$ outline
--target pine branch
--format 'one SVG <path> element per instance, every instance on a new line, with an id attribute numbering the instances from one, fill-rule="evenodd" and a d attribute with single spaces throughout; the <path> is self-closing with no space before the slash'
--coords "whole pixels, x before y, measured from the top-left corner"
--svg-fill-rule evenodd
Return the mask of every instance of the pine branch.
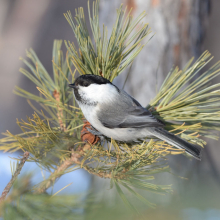
<path id="1" fill-rule="evenodd" d="M 15 220 L 32 219 L 39 220 L 43 219 L 47 220 L 52 219 L 67 219 L 72 220 L 74 215 L 74 219 L 83 219 L 81 214 L 78 210 L 83 210 L 84 206 L 83 202 L 80 200 L 79 196 L 73 195 L 57 195 L 58 191 L 52 196 L 47 194 L 43 194 L 37 195 L 32 193 L 32 184 L 31 178 L 35 177 L 32 174 L 24 175 L 15 182 L 11 191 L 11 192 L 4 201 L 5 202 L 0 203 L 0 218 L 3 219 L 12 220 L 17 219 Z"/>
<path id="2" fill-rule="evenodd" d="M 64 124 L 62 118 L 63 120 L 63 110 L 58 104 L 57 106 L 57 110 L 58 108 L 57 115 L 60 126 L 60 128 L 62 131 L 66 131 L 66 125 Z M 59 104 L 60 101 L 60 93 L 58 91 L 54 90 L 53 95 L 55 99 Z"/>
<path id="3" fill-rule="evenodd" d="M 23 156 L 20 161 L 20 162 L 17 167 L 15 172 L 12 176 L 11 180 L 10 181 L 7 185 L 3 191 L 1 196 L 0 199 L 0 204 L 4 201 L 12 186 L 15 181 L 20 173 L 24 165 L 24 164 L 28 158 L 29 156 L 29 152 L 26 151 L 23 155 Z"/>
<path id="4" fill-rule="evenodd" d="M 89 35 L 86 25 L 84 13 L 82 8 L 77 9 L 74 21 L 69 11 L 65 16 L 72 28 L 79 47 L 79 52 L 73 43 L 65 42 L 68 52 L 64 60 L 61 48 L 62 41 L 54 40 L 53 55 L 53 80 L 32 49 L 28 51 L 27 55 L 31 62 L 23 60 L 29 70 L 21 69 L 22 73 L 35 83 L 40 94 L 38 96 L 20 88 L 16 88 L 16 93 L 30 100 L 36 101 L 47 114 L 31 105 L 35 111 L 32 118 L 28 117 L 27 122 L 22 120 L 17 122 L 22 130 L 22 134 L 14 135 L 9 132 L 5 133 L 6 137 L 0 140 L 0 150 L 14 152 L 21 149 L 30 153 L 29 161 L 37 163 L 45 170 L 49 170 L 52 174 L 47 180 L 42 182 L 38 188 L 35 187 L 35 192 L 41 194 L 54 184 L 59 177 L 68 172 L 75 171 L 70 167 L 75 164 L 77 168 L 82 168 L 99 177 L 111 179 L 111 187 L 115 186 L 119 194 L 125 203 L 129 204 L 123 193 L 121 186 L 142 201 L 142 196 L 138 194 L 131 188 L 138 188 L 155 192 L 171 192 L 171 186 L 162 186 L 149 183 L 153 178 L 155 173 L 166 172 L 168 169 L 164 161 L 169 154 L 181 154 L 185 152 L 160 141 L 146 138 L 142 143 L 135 143 L 129 144 L 107 139 L 100 144 L 95 137 L 90 138 L 93 145 L 84 145 L 83 140 L 88 140 L 88 134 L 85 135 L 86 125 L 83 126 L 83 115 L 81 111 L 76 105 L 72 92 L 68 87 L 70 81 L 74 82 L 76 70 L 72 72 L 71 62 L 80 74 L 96 74 L 112 80 L 131 64 L 146 43 L 142 43 L 148 34 L 148 25 L 139 23 L 145 15 L 145 11 L 135 19 L 124 11 L 122 5 L 118 10 L 118 15 L 109 40 L 107 29 L 99 30 L 98 1 L 93 4 L 93 14 L 89 12 L 89 19 L 94 41 Z M 147 108 L 159 119 L 165 122 L 165 129 L 191 142 L 202 146 L 206 144 L 200 136 L 217 139 L 210 130 L 220 130 L 220 83 L 209 86 L 212 79 L 220 74 L 220 63 L 217 63 L 207 71 L 201 74 L 202 68 L 211 60 L 209 52 L 205 52 L 199 59 L 192 64 L 192 59 L 182 71 L 177 68 L 171 70 L 158 93 Z M 146 205 L 150 203 L 145 201 Z"/>
<path id="5" fill-rule="evenodd" d="M 150 31 L 147 24 L 143 24 L 142 21 L 146 14 L 145 10 L 138 17 L 134 19 L 130 11 L 128 12 L 121 5 L 117 11 L 117 17 L 110 37 L 108 40 L 108 33 L 107 29 L 103 24 L 103 30 L 100 29 L 99 20 L 99 0 L 93 1 L 92 11 L 91 13 L 89 3 L 88 1 L 90 27 L 91 27 L 94 43 L 90 35 L 87 27 L 83 8 L 79 8 L 76 12 L 75 19 L 73 19 L 70 11 L 64 14 L 65 17 L 71 26 L 79 47 L 79 54 L 76 48 L 76 46 L 72 43 L 64 41 L 71 56 L 71 61 L 80 74 L 90 74 L 101 75 L 110 80 L 111 81 L 130 65 L 141 51 L 146 43 L 144 41 L 150 33 Z"/>
<path id="6" fill-rule="evenodd" d="M 80 159 L 82 156 L 81 151 L 82 153 L 84 149 L 89 149 L 90 147 L 90 145 L 86 144 L 80 151 L 79 153 L 75 152 L 72 148 L 72 151 L 70 159 L 65 160 L 61 165 L 57 167 L 57 168 L 50 176 L 47 180 L 46 183 L 46 185 L 42 185 L 44 186 L 38 188 L 35 192 L 36 194 L 40 194 L 45 193 L 47 189 L 51 187 L 55 182 L 55 181 L 63 175 L 68 168 L 74 164 L 81 164 Z"/>

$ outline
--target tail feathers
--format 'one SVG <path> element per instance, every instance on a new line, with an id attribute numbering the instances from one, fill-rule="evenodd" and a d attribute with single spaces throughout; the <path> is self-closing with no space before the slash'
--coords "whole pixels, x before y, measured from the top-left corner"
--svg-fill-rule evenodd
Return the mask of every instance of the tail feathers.
<path id="1" fill-rule="evenodd" d="M 201 148 L 198 146 L 192 144 L 167 131 L 161 128 L 155 128 L 154 131 L 154 136 L 155 136 L 160 139 L 165 141 L 170 144 L 180 149 L 184 149 L 186 153 L 187 153 L 195 158 L 199 160 L 201 160 Z"/>

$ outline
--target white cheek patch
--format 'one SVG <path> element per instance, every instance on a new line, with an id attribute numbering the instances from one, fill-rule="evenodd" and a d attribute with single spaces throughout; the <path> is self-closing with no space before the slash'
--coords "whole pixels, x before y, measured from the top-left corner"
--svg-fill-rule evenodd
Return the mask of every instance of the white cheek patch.
<path id="1" fill-rule="evenodd" d="M 102 85 L 96 84 L 92 84 L 87 87 L 85 87 L 79 86 L 80 89 L 79 90 L 80 95 L 81 95 L 87 100 L 89 100 L 93 102 L 103 102 L 107 99 L 114 99 L 117 94 L 118 93 L 116 88 L 113 85 L 109 84 L 100 84 Z"/>

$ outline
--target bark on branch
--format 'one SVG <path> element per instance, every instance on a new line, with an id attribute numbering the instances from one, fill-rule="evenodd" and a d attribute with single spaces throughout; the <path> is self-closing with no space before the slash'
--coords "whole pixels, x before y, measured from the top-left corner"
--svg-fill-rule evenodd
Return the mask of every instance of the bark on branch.
<path id="1" fill-rule="evenodd" d="M 68 168 L 74 164 L 80 165 L 81 167 L 81 157 L 83 157 L 86 151 L 87 151 L 92 147 L 88 144 L 86 144 L 82 147 L 79 147 L 77 152 L 72 149 L 71 157 L 65 161 L 59 166 L 57 168 L 50 176 L 45 185 L 42 186 L 38 188 L 35 192 L 35 194 L 41 194 L 46 192 L 46 190 L 52 186 L 58 178 L 60 178 Z M 112 173 L 100 172 L 94 172 L 96 171 L 92 168 L 87 166 L 83 166 L 83 169 L 92 174 L 102 178 L 112 178 Z M 128 170 L 124 170 L 121 175 L 116 175 L 118 179 L 124 179 L 127 177 L 124 175 L 127 171 Z"/>
<path id="2" fill-rule="evenodd" d="M 29 156 L 29 152 L 26 151 L 23 155 L 23 156 L 20 161 L 20 162 L 17 167 L 15 172 L 10 181 L 7 185 L 3 191 L 1 196 L 0 199 L 0 204 L 4 201 L 12 186 L 14 182 L 17 178 L 17 177 L 20 173 L 24 164 L 28 158 Z"/>
<path id="3" fill-rule="evenodd" d="M 46 192 L 46 190 L 54 184 L 56 180 L 62 176 L 66 169 L 68 169 L 71 165 L 76 164 L 80 164 L 80 157 L 83 156 L 79 153 L 76 153 L 73 149 L 71 155 L 70 159 L 69 159 L 65 161 L 59 166 L 57 168 L 49 178 L 47 184 L 43 186 L 36 190 L 35 194 L 41 194 Z M 83 146 L 85 147 L 88 145 Z M 90 145 L 89 146 L 90 148 Z"/>
<path id="4" fill-rule="evenodd" d="M 57 116 L 59 121 L 60 127 L 60 128 L 62 131 L 66 131 L 66 126 L 62 119 L 63 119 L 63 111 L 61 107 L 60 107 L 58 103 L 57 105 Z M 58 91 L 54 90 L 53 95 L 57 102 L 57 103 L 61 102 L 60 101 L 60 93 Z"/>

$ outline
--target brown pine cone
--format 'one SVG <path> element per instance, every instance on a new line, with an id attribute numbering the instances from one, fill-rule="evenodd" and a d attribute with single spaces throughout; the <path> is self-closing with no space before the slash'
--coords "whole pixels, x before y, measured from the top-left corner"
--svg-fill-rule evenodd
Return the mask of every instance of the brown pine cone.
<path id="1" fill-rule="evenodd" d="M 88 128 L 92 129 L 91 126 L 91 124 L 87 121 L 85 121 L 83 127 L 81 131 L 81 140 L 85 142 L 89 142 L 89 143 L 94 145 L 95 144 L 99 141 L 100 141 L 100 138 L 99 137 L 94 135 L 87 130 L 86 128 Z"/>

